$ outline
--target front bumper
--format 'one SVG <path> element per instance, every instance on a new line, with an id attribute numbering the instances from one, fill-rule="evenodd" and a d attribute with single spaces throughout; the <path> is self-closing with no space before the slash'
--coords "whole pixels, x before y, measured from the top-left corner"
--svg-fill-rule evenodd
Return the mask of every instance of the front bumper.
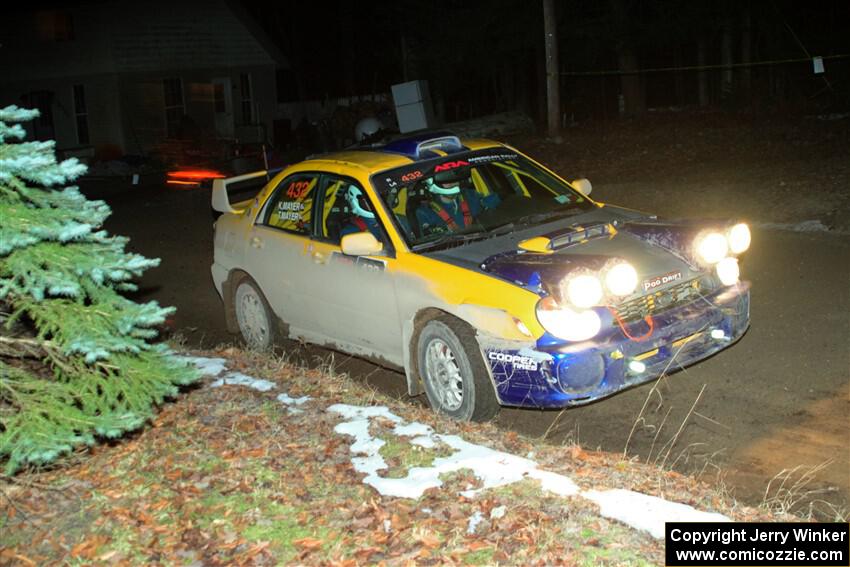
<path id="1" fill-rule="evenodd" d="M 652 333 L 644 339 L 648 327 L 644 321 L 627 324 L 626 329 L 631 336 L 642 340 L 630 339 L 618 325 L 607 325 L 593 340 L 580 343 L 539 340 L 535 349 L 508 350 L 482 345 L 501 405 L 541 408 L 558 408 L 586 403 L 611 395 L 623 389 L 653 380 L 706 358 L 733 344 L 744 334 L 749 325 L 749 282 L 741 282 L 733 286 L 723 287 L 692 302 L 652 315 Z"/>

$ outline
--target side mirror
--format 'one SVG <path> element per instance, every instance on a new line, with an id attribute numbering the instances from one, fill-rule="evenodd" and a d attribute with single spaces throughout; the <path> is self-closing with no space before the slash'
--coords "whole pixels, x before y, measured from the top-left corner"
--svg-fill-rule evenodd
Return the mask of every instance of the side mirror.
<path id="1" fill-rule="evenodd" d="M 372 233 L 367 231 L 358 233 L 348 234 L 342 237 L 341 244 L 342 251 L 345 255 L 356 256 L 375 255 L 383 250 L 383 244 L 377 240 Z"/>
<path id="2" fill-rule="evenodd" d="M 574 180 L 570 183 L 573 188 L 582 194 L 586 196 L 590 195 L 592 191 L 592 184 L 588 179 L 584 178 Z"/>

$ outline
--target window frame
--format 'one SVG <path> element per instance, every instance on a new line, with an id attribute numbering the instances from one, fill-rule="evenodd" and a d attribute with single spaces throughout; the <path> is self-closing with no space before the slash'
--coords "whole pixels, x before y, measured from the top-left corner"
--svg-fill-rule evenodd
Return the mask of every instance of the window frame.
<path id="1" fill-rule="evenodd" d="M 266 228 L 275 230 L 296 236 L 314 239 L 314 235 L 316 230 L 317 196 L 320 192 L 318 190 L 322 183 L 323 173 L 318 171 L 300 171 L 294 172 L 283 179 L 275 188 L 266 200 L 264 205 L 255 218 L 255 226 L 260 226 Z M 273 204 L 276 200 L 280 192 L 291 182 L 296 178 L 315 176 L 317 180 L 313 190 L 315 192 L 310 214 L 310 230 L 305 232 L 301 232 L 271 225 L 268 221 L 272 213 Z"/>
<path id="2" fill-rule="evenodd" d="M 75 128 L 77 143 L 82 146 L 91 145 L 91 138 L 88 117 L 88 112 L 84 84 L 74 84 L 72 87 L 72 96 L 75 120 Z M 83 120 L 85 135 L 85 141 L 81 135 L 80 121 Z M 78 90 L 83 95 L 78 97 Z"/>
<path id="3" fill-rule="evenodd" d="M 180 121 L 186 114 L 186 109 L 184 87 L 183 81 L 181 77 L 166 77 L 162 79 L 163 89 L 163 102 L 166 139 L 178 139 L 180 134 Z M 169 104 L 169 91 L 168 82 L 175 81 L 178 83 L 176 91 L 179 95 L 179 104 Z M 169 117 L 169 110 L 180 109 L 180 114 L 177 123 L 171 125 Z"/>
<path id="4" fill-rule="evenodd" d="M 243 125 L 253 125 L 255 116 L 253 105 L 253 85 L 252 76 L 250 72 L 240 73 L 240 110 Z"/>
<path id="5" fill-rule="evenodd" d="M 395 258 L 395 248 L 392 243 L 388 230 L 377 211 L 381 203 L 376 204 L 369 194 L 360 182 L 352 177 L 346 175 L 329 172 L 323 172 L 318 186 L 323 189 L 327 187 L 328 182 L 342 181 L 348 184 L 357 186 L 363 193 L 375 215 L 375 218 L 382 238 L 378 240 L 383 244 L 384 250 L 382 255 Z M 341 240 L 335 241 L 322 235 L 322 218 L 318 218 L 313 221 L 313 240 L 341 248 Z M 323 190 L 318 192 L 320 200 L 317 206 L 314 204 L 316 211 L 323 211 L 326 192 Z"/>

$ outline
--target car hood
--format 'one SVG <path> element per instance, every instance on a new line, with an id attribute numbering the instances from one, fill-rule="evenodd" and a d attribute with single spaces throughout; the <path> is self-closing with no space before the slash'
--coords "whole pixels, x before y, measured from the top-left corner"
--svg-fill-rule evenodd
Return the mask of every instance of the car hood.
<path id="1" fill-rule="evenodd" d="M 679 249 L 682 242 L 689 241 L 690 230 L 682 230 L 682 225 L 663 223 L 613 208 L 602 209 L 554 223 L 550 223 L 426 254 L 431 257 L 498 277 L 542 295 L 549 293 L 568 274 L 578 270 L 589 270 L 597 273 L 616 260 L 627 260 L 638 272 L 638 287 L 633 295 L 637 296 L 651 290 L 657 291 L 696 277 L 702 272 Z M 529 239 L 543 237 L 537 244 L 548 242 L 550 250 L 539 252 L 527 250 Z"/>

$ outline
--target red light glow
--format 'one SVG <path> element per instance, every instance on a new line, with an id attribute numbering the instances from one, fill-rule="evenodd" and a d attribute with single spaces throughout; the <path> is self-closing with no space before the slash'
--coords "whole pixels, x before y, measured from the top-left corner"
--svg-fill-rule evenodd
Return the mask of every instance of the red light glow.
<path id="1" fill-rule="evenodd" d="M 180 169 L 180 170 L 168 172 L 167 177 L 167 184 L 174 185 L 191 185 L 196 186 L 205 181 L 216 179 L 225 178 L 226 176 L 218 171 L 206 169 Z"/>

